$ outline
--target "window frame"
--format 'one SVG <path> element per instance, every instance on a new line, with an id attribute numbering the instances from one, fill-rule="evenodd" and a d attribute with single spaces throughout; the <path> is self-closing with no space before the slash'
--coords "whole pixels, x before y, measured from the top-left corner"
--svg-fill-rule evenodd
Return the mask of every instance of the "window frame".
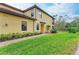
<path id="1" fill-rule="evenodd" d="M 49 31 L 50 29 L 50 25 L 46 25 L 46 30 Z"/>
<path id="2" fill-rule="evenodd" d="M 34 9 L 31 9 L 31 17 L 34 17 Z"/>
<path id="3" fill-rule="evenodd" d="M 37 30 L 39 30 L 39 24 L 37 22 L 36 29 Z"/>
<path id="4" fill-rule="evenodd" d="M 27 31 L 27 22 L 25 21 L 21 21 L 21 31 Z M 24 23 L 24 24 L 23 25 L 23 23 Z M 26 25 L 25 26 L 25 24 L 26 24 Z M 23 28 L 23 26 L 24 26 L 24 27 Z"/>
<path id="5" fill-rule="evenodd" d="M 41 19 L 42 17 L 42 11 L 40 10 L 38 10 L 38 14 L 40 17 Z"/>

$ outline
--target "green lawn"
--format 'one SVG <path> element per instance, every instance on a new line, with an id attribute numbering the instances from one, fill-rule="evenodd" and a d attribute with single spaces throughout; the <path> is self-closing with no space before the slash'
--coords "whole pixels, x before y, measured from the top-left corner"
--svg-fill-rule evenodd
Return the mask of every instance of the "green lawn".
<path id="1" fill-rule="evenodd" d="M 78 40 L 78 34 L 79 36 L 78 32 L 77 34 L 69 33 L 64 32 L 64 33 L 51 34 L 36 38 L 35 38 L 28 40 L 23 41 L 18 43 L 13 44 L 3 47 L 0 48 L 0 54 L 9 54 L 7 55 L 14 54 L 12 55 L 16 54 L 19 55 L 17 54 L 22 55 L 45 55 L 60 54 L 74 54 Z"/>

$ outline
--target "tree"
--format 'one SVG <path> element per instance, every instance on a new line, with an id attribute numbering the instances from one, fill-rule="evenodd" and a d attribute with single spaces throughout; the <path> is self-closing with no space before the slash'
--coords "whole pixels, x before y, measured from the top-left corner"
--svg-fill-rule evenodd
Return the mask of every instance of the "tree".
<path id="1" fill-rule="evenodd" d="M 56 28 L 60 31 L 65 31 L 66 20 L 65 19 L 63 16 L 59 16 L 57 20 L 56 21 Z"/>
<path id="2" fill-rule="evenodd" d="M 77 28 L 77 31 L 79 31 L 79 17 L 77 16 L 78 17 L 74 17 L 74 19 L 71 23 L 72 26 Z"/>

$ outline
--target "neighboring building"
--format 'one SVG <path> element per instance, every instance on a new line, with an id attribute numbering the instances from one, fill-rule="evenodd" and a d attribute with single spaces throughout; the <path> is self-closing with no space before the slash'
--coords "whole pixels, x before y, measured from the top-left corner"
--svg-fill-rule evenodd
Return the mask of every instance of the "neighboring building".
<path id="1" fill-rule="evenodd" d="M 12 33 L 23 32 L 39 32 L 43 33 L 48 32 L 52 29 L 53 24 L 52 23 L 53 21 L 53 17 L 43 10 L 37 6 L 35 5 L 23 11 L 8 5 L 3 3 L 0 3 L 0 34 Z"/>

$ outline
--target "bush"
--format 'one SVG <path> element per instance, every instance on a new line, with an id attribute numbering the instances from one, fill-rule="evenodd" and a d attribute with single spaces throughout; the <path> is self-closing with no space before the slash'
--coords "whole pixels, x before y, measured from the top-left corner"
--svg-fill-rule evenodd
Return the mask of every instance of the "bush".
<path id="1" fill-rule="evenodd" d="M 12 39 L 12 35 L 10 34 L 1 34 L 0 37 L 0 41 L 3 41 Z"/>
<path id="2" fill-rule="evenodd" d="M 37 35 L 41 33 L 35 32 L 34 31 L 33 35 Z"/>
<path id="3" fill-rule="evenodd" d="M 78 30 L 74 27 L 71 27 L 67 30 L 71 33 L 76 33 L 77 31 Z"/>
<path id="4" fill-rule="evenodd" d="M 15 33 L 14 37 L 15 35 L 15 38 L 22 38 L 23 37 L 23 33 Z"/>
<path id="5" fill-rule="evenodd" d="M 37 35 L 41 34 L 37 32 L 32 33 L 28 32 L 30 33 L 24 33 L 26 32 L 22 33 L 18 33 L 6 34 L 1 34 L 0 37 L 0 41 L 4 41 L 13 39 L 25 37 L 30 36 Z"/>
<path id="6" fill-rule="evenodd" d="M 55 28 L 54 27 L 51 31 L 51 33 L 57 33 L 57 29 Z"/>
<path id="7" fill-rule="evenodd" d="M 6 40 L 7 39 L 6 35 L 1 34 L 0 37 L 0 41 Z"/>

